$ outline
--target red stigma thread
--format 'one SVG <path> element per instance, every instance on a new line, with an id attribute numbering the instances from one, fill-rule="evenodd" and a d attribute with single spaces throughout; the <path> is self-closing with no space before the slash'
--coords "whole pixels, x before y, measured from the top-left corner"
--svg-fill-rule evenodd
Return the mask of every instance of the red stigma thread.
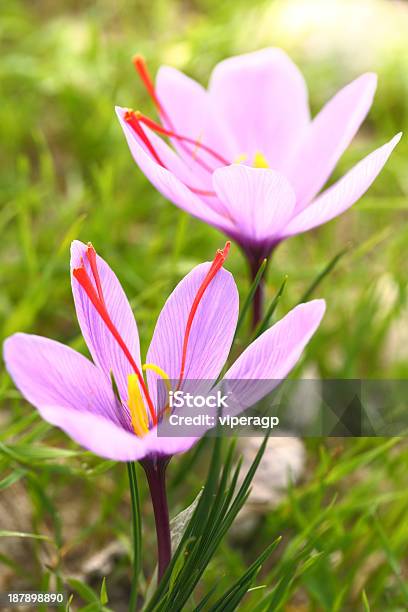
<path id="1" fill-rule="evenodd" d="M 163 107 L 158 98 L 153 81 L 148 71 L 146 63 L 144 59 L 140 54 L 136 54 L 132 60 L 134 66 L 139 76 L 155 106 L 160 115 L 171 125 L 171 123 Z"/>
<path id="2" fill-rule="evenodd" d="M 217 250 L 215 257 L 209 270 L 199 288 L 194 299 L 187 321 L 183 343 L 181 364 L 178 384 L 177 389 L 179 388 L 184 378 L 186 364 L 188 343 L 189 341 L 192 325 L 199 305 L 207 288 L 217 273 L 222 267 L 228 255 L 231 245 L 230 241 L 227 241 L 223 249 Z"/>
<path id="3" fill-rule="evenodd" d="M 129 350 L 116 327 L 113 323 L 110 317 L 106 307 L 102 292 L 102 288 L 96 261 L 96 252 L 92 245 L 88 244 L 86 253 L 96 285 L 96 291 L 90 279 L 83 263 L 80 267 L 73 270 L 73 276 L 79 283 L 84 290 L 86 294 L 108 329 L 122 350 L 134 371 L 146 398 L 153 424 L 157 425 L 157 416 L 145 382 L 139 369 Z"/>
<path id="4" fill-rule="evenodd" d="M 154 84 L 148 70 L 144 58 L 137 53 L 133 58 L 132 62 L 146 90 L 157 110 L 162 120 L 167 124 L 170 129 L 165 128 L 159 124 L 138 113 L 138 119 L 146 124 L 153 130 L 164 135 L 175 138 L 179 140 L 184 151 L 189 155 L 202 167 L 211 174 L 213 171 L 203 160 L 196 157 L 196 153 L 186 146 L 185 142 L 194 145 L 197 151 L 201 148 L 223 165 L 231 164 L 221 155 L 209 147 L 191 138 L 176 133 L 172 122 L 164 107 L 158 98 Z M 192 191 L 201 195 L 209 195 L 210 193 L 192 189 Z M 150 148 L 144 139 L 145 144 Z M 210 195 L 215 195 L 212 191 Z M 142 139 L 142 135 L 139 134 Z"/>
<path id="5" fill-rule="evenodd" d="M 153 145 L 144 131 L 139 120 L 139 114 L 129 110 L 127 110 L 124 114 L 123 118 L 145 145 L 157 163 L 164 168 L 167 169 L 164 163 L 163 163 Z M 184 185 L 195 194 L 210 197 L 215 197 L 216 193 L 212 191 L 199 189 L 186 184 Z"/>
<path id="6" fill-rule="evenodd" d="M 165 167 L 154 147 L 147 136 L 142 127 L 139 120 L 137 114 L 132 111 L 125 111 L 124 119 L 132 128 L 137 135 L 142 141 L 148 149 L 158 164 Z"/>
<path id="7" fill-rule="evenodd" d="M 87 256 L 95 282 L 99 299 L 102 303 L 106 311 L 106 306 L 104 298 L 98 269 L 97 268 L 96 256 L 96 252 L 92 244 L 89 242 L 87 245 L 87 253 L 86 251 Z"/>
<path id="8" fill-rule="evenodd" d="M 218 153 L 206 145 L 198 141 L 186 136 L 181 135 L 172 130 L 167 129 L 148 117 L 137 111 L 135 114 L 138 118 L 140 123 L 144 123 L 147 126 L 154 131 L 167 136 L 172 137 L 178 140 L 186 142 L 193 145 L 198 149 L 202 149 L 212 156 L 218 161 L 224 165 L 230 165 L 228 161 Z"/>

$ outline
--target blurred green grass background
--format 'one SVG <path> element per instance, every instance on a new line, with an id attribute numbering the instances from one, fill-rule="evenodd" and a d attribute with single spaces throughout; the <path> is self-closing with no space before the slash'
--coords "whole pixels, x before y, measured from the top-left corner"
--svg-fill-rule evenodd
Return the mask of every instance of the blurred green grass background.
<path id="1" fill-rule="evenodd" d="M 145 350 L 159 310 L 176 282 L 197 263 L 209 259 L 224 240 L 220 234 L 172 206 L 156 192 L 134 165 L 113 111 L 114 104 L 152 109 L 130 63 L 134 52 L 144 53 L 153 74 L 161 63 L 174 65 L 206 84 L 212 66 L 224 57 L 272 45 L 283 46 L 306 75 L 313 113 L 342 86 L 367 69 L 379 74 L 379 86 L 372 110 L 357 138 L 335 169 L 335 179 L 360 158 L 408 126 L 408 49 L 402 33 L 408 31 L 408 3 L 389 0 L 215 2 L 211 0 L 62 2 L 5 0 L 1 6 L 0 208 L 0 326 L 2 338 L 18 330 L 47 335 L 83 350 L 68 284 L 69 244 L 74 237 L 91 242 L 117 273 L 134 308 Z M 304 539 L 311 523 L 319 534 L 315 551 L 323 555 L 310 571 L 303 572 L 287 590 L 287 610 L 362 610 L 362 592 L 365 588 L 373 610 L 402 610 L 408 608 L 406 578 L 408 450 L 403 442 L 357 440 L 333 444 L 322 441 L 308 442 L 308 478 L 277 510 L 269 514 L 251 550 L 283 532 L 285 542 L 273 567 L 261 579 L 270 587 L 292 543 Z M 407 143 L 404 137 L 383 172 L 363 200 L 339 219 L 311 233 L 291 239 L 277 250 L 269 271 L 267 291 L 271 298 L 287 273 L 288 285 L 278 310 L 279 317 L 292 307 L 329 260 L 346 245 L 350 249 L 315 294 L 328 300 L 328 313 L 296 372 L 302 376 L 400 378 L 408 376 L 407 273 Z M 88 455 L 43 457 L 36 449 L 42 445 L 73 448 L 64 435 L 43 425 L 1 372 L 1 503 L 5 509 L 17 497 L 26 521 L 16 515 L 14 530 L 50 533 L 57 543 L 46 564 L 42 542 L 4 538 L 0 556 L 5 582 L 35 587 L 49 578 L 70 576 L 87 553 L 116 537 L 128 544 L 128 499 L 125 504 L 126 478 L 120 465 L 97 477 L 92 474 L 110 466 Z M 221 576 L 226 585 L 245 566 L 253 553 L 225 545 L 207 574 L 207 586 Z M 189 472 L 186 458 L 173 470 L 186 469 L 187 486 L 174 486 L 172 513 L 186 506 L 200 487 L 200 466 Z M 226 266 L 234 273 L 243 298 L 248 288 L 245 262 L 235 247 Z M 119 602 L 126 580 L 126 558 L 109 579 Z M 146 528 L 147 568 L 151 570 L 154 551 L 151 530 Z M 339 497 L 324 520 L 315 522 L 335 493 Z M 23 453 L 14 457 L 9 451 L 12 442 Z M 255 591 L 247 609 L 252 611 Z"/>

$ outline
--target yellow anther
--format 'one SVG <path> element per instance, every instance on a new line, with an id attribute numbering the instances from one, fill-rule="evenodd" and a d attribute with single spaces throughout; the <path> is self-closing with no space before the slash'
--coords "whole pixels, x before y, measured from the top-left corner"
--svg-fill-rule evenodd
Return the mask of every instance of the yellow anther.
<path id="1" fill-rule="evenodd" d="M 149 431 L 147 414 L 143 399 L 136 374 L 130 374 L 128 377 L 128 405 L 130 413 L 132 426 L 136 435 L 142 437 Z"/>
<path id="2" fill-rule="evenodd" d="M 154 371 L 157 374 L 163 379 L 166 385 L 168 392 L 170 392 L 172 388 L 171 387 L 170 379 L 167 373 L 161 368 L 155 364 L 151 363 L 147 364 L 144 364 L 142 367 L 143 371 L 150 370 Z"/>
<path id="3" fill-rule="evenodd" d="M 254 160 L 253 165 L 254 168 L 269 168 L 269 165 L 266 158 L 265 157 L 261 152 L 256 152 L 254 156 Z"/>

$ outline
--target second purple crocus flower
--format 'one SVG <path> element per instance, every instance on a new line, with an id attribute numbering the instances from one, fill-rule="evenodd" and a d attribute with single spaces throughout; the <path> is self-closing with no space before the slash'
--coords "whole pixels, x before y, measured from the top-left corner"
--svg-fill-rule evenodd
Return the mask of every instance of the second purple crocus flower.
<path id="1" fill-rule="evenodd" d="M 157 391 L 157 377 L 179 381 L 179 386 L 186 380 L 216 380 L 228 357 L 236 328 L 238 313 L 238 292 L 232 275 L 222 267 L 230 245 L 217 252 L 213 262 L 198 265 L 177 286 L 166 302 L 159 316 L 146 357 L 146 363 L 142 366 L 137 326 L 130 305 L 116 276 L 106 262 L 98 256 L 92 246 L 77 241 L 72 244 L 71 259 L 72 288 L 78 320 L 94 363 L 69 347 L 44 337 L 19 333 L 7 339 L 4 346 L 4 357 L 8 371 L 24 397 L 35 406 L 46 421 L 61 428 L 79 444 L 100 456 L 119 461 L 140 461 L 145 469 L 151 491 L 159 537 L 159 576 L 163 574 L 170 558 L 170 540 L 164 480 L 165 467 L 173 454 L 187 451 L 197 440 L 191 437 L 160 437 L 156 429 L 165 408 Z M 290 372 L 321 321 L 325 308 L 324 300 L 315 300 L 298 306 L 251 344 L 228 370 L 223 379 L 264 379 L 271 382 L 263 387 L 264 396 Z"/>
<path id="2" fill-rule="evenodd" d="M 311 121 L 306 84 L 300 71 L 282 50 L 274 47 L 223 60 L 213 69 L 207 89 L 175 69 L 165 66 L 160 68 L 155 85 L 150 77 L 143 59 L 137 56 L 134 64 L 158 112 L 159 123 L 141 113 L 118 107 L 117 114 L 134 160 L 150 181 L 165 197 L 184 210 L 221 230 L 240 245 L 247 257 L 253 278 L 262 262 L 282 240 L 326 223 L 349 208 L 366 192 L 381 170 L 400 138 L 400 134 L 368 155 L 332 186 L 320 193 L 340 158 L 362 123 L 372 103 L 377 81 L 375 73 L 363 74 L 338 92 Z M 160 137 L 168 137 L 170 146 Z"/>

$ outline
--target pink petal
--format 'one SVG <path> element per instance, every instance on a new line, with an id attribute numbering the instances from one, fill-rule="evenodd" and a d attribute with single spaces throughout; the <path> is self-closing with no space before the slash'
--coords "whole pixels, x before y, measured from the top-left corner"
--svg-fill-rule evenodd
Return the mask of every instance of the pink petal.
<path id="1" fill-rule="evenodd" d="M 372 73 L 367 73 L 358 78 L 338 92 L 323 108 L 310 125 L 304 135 L 303 140 L 287 175 L 297 193 L 298 203 L 298 211 L 305 207 L 322 188 L 332 172 L 339 159 L 350 143 L 370 109 L 377 84 L 377 76 Z"/>
<path id="2" fill-rule="evenodd" d="M 216 170 L 213 176 L 214 188 L 218 196 L 227 207 L 232 218 L 240 229 L 242 234 L 253 241 L 271 240 L 288 222 L 292 216 L 295 204 L 295 193 L 285 177 L 274 170 L 250 167 L 242 165 L 233 165 Z"/>
<path id="3" fill-rule="evenodd" d="M 44 420 L 61 429 L 80 445 L 99 456 L 116 461 L 135 461 L 144 458 L 149 451 L 146 446 L 145 438 L 139 438 L 133 433 L 117 426 L 113 422 L 95 414 L 51 405 L 41 407 L 39 411 Z"/>
<path id="4" fill-rule="evenodd" d="M 299 359 L 305 347 L 319 326 L 325 311 L 325 300 L 314 300 L 300 305 L 292 310 L 282 319 L 266 331 L 245 350 L 224 376 L 224 381 L 230 381 L 227 388 L 237 392 L 235 408 L 228 413 L 239 412 L 253 405 L 260 399 L 272 391 L 288 375 Z"/>
<path id="5" fill-rule="evenodd" d="M 78 319 L 81 330 L 95 364 L 108 376 L 113 372 L 122 400 L 127 401 L 127 376 L 134 371 L 124 353 L 78 282 L 72 275 L 72 269 L 80 267 L 83 262 L 92 281 L 93 277 L 86 255 L 86 246 L 78 241 L 73 241 L 71 248 L 71 281 L 74 300 Z M 104 298 L 110 317 L 128 348 L 136 363 L 140 368 L 140 349 L 138 332 L 136 322 L 130 305 L 117 277 L 108 265 L 101 257 L 97 256 L 97 265 L 100 277 Z"/>
<path id="6" fill-rule="evenodd" d="M 196 437 L 171 436 L 158 435 L 158 429 L 156 428 L 149 432 L 143 439 L 145 443 L 149 453 L 153 455 L 170 456 L 184 452 L 188 450 L 198 441 L 199 437 L 195 436 Z"/>
<path id="7" fill-rule="evenodd" d="M 284 231 L 285 237 L 303 232 L 318 226 L 334 218 L 349 208 L 367 191 L 383 167 L 401 137 L 400 133 L 390 141 L 367 156 L 353 167 L 350 171 L 321 195 L 290 222 Z"/>
<path id="8" fill-rule="evenodd" d="M 187 357 L 184 380 L 197 380 L 201 379 L 212 380 L 217 378 L 227 358 L 234 334 L 238 316 L 238 293 L 233 277 L 228 271 L 221 269 L 210 283 L 198 307 L 192 326 L 187 352 Z M 163 369 L 173 381 L 178 381 L 181 367 L 183 341 L 189 314 L 196 294 L 210 267 L 210 263 L 205 263 L 194 268 L 177 286 L 167 300 L 159 316 L 146 359 L 147 363 L 152 363 Z M 157 397 L 157 376 L 149 371 L 148 376 L 149 388 L 153 397 Z"/>
<path id="9" fill-rule="evenodd" d="M 219 205 L 216 197 L 199 197 L 188 188 L 183 182 L 191 179 L 190 171 L 182 160 L 162 141 L 158 138 L 154 139 L 155 146 L 160 147 L 159 151 L 162 161 L 170 165 L 173 172 L 159 165 L 144 149 L 136 137 L 133 131 L 123 119 L 124 109 L 117 107 L 116 111 L 134 160 L 148 179 L 163 196 L 187 212 L 222 230 L 228 230 L 232 225 L 228 219 L 217 211 Z M 194 188 L 203 187 L 193 182 L 188 184 Z"/>
<path id="10" fill-rule="evenodd" d="M 236 155 L 248 154 L 250 165 L 256 152 L 261 152 L 266 158 L 270 166 L 279 171 L 284 167 L 286 159 L 290 156 L 299 137 L 309 122 L 309 114 L 306 85 L 300 71 L 284 52 L 274 47 L 262 50 L 227 59 L 218 64 L 211 75 L 209 92 L 214 104 L 231 133 L 235 138 Z"/>
<path id="11" fill-rule="evenodd" d="M 156 428 L 142 438 L 138 438 L 130 429 L 124 409 L 115 398 L 109 381 L 104 374 L 85 357 L 63 344 L 42 337 L 25 334 L 15 334 L 4 342 L 4 358 L 7 369 L 17 387 L 26 399 L 36 407 L 44 420 L 61 429 L 80 445 L 99 456 L 118 461 L 132 461 L 139 460 L 150 454 L 169 455 L 185 451 L 193 445 L 197 438 L 168 438 L 158 437 Z"/>
<path id="12" fill-rule="evenodd" d="M 73 410 L 77 412 L 87 412 L 110 419 L 119 426 L 127 422 L 113 393 L 109 380 L 98 368 L 82 355 L 70 348 L 58 342 L 39 336 L 18 333 L 7 339 L 4 344 L 4 357 L 7 369 L 17 387 L 27 400 L 40 410 L 46 406 L 56 406 Z"/>
<path id="13" fill-rule="evenodd" d="M 162 66 L 159 70 L 156 81 L 156 91 L 159 99 L 177 133 L 183 136 L 187 136 L 210 147 L 222 156 L 232 161 L 234 155 L 233 140 L 221 122 L 207 92 L 199 83 L 172 67 Z M 207 155 L 198 147 L 199 155 L 204 157 L 205 161 L 214 168 L 220 165 L 214 157 Z M 177 147 L 177 140 L 172 141 L 182 155 L 187 159 L 181 147 Z"/>

